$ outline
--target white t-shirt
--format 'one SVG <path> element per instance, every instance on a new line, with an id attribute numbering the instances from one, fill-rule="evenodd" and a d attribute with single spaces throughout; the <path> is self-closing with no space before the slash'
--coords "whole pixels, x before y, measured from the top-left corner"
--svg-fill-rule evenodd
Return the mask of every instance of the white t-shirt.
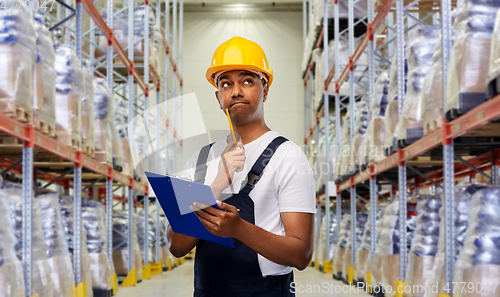
<path id="1" fill-rule="evenodd" d="M 255 225 L 272 233 L 284 236 L 285 232 L 280 212 L 296 212 L 315 213 L 315 179 L 314 174 L 303 151 L 297 145 L 290 141 L 286 141 L 279 146 L 266 167 L 262 176 L 249 195 L 254 203 Z M 281 135 L 274 131 L 269 131 L 250 143 L 244 145 L 246 158 L 244 169 L 240 172 L 235 172 L 232 185 L 224 190 L 223 193 L 234 194 L 239 192 L 242 183 L 253 165 L 271 141 Z M 210 185 L 216 177 L 221 154 L 227 146 L 226 137 L 215 142 L 210 151 L 207 163 L 208 167 L 205 178 L 205 184 Z M 269 260 L 258 254 L 258 260 L 263 276 L 287 274 L 292 271 L 291 267 L 280 265 Z M 199 149 L 188 160 L 184 169 L 184 177 L 193 180 L 196 168 L 196 164 L 199 154 Z"/>

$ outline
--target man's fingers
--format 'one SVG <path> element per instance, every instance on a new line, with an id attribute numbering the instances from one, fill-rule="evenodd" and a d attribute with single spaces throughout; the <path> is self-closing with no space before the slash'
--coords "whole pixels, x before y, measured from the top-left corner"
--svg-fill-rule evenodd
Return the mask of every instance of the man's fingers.
<path id="1" fill-rule="evenodd" d="M 245 152 L 244 149 L 240 149 L 238 150 L 234 150 L 223 154 L 223 157 L 226 158 L 233 158 L 239 156 L 245 156 Z"/>
<path id="2" fill-rule="evenodd" d="M 203 216 L 203 212 L 195 212 L 196 215 L 200 221 L 209 232 L 213 233 L 213 231 L 217 226 L 212 222 L 208 220 L 204 217 Z"/>
<path id="3" fill-rule="evenodd" d="M 195 211 L 201 211 L 206 213 L 212 216 L 215 216 L 215 211 L 216 209 L 212 207 L 209 207 L 204 204 L 197 202 L 194 203 L 194 204 L 190 206 L 191 209 Z"/>
<path id="4" fill-rule="evenodd" d="M 244 162 L 242 161 L 238 161 L 240 162 L 236 162 L 234 163 L 235 169 L 236 172 L 240 172 L 242 171 L 244 167 Z"/>
<path id="5" fill-rule="evenodd" d="M 245 160 L 231 160 L 229 161 L 225 161 L 224 164 L 225 169 L 227 173 L 231 173 L 233 171 L 240 171 L 243 169 L 245 162 Z"/>
<path id="6" fill-rule="evenodd" d="M 212 219 L 213 218 L 215 217 L 201 210 L 197 210 L 199 211 L 195 211 L 195 214 L 199 217 L 203 218 L 203 219 L 212 223 L 214 223 Z"/>
<path id="7" fill-rule="evenodd" d="M 229 160 L 233 160 L 244 161 L 246 158 L 247 157 L 243 154 L 239 154 L 237 155 L 233 155 L 229 156 L 229 155 L 224 156 L 224 158 L 227 160 L 225 161 Z"/>
<path id="8" fill-rule="evenodd" d="M 223 210 L 228 211 L 233 213 L 237 213 L 238 212 L 236 207 L 232 205 L 225 203 L 221 201 L 217 201 L 217 203 L 220 209 Z"/>
<path id="9" fill-rule="evenodd" d="M 216 216 L 220 210 L 210 205 L 208 205 L 204 203 L 195 201 L 194 203 L 193 201 L 193 207 L 197 208 L 200 210 L 202 210 L 214 216 Z"/>
<path id="10" fill-rule="evenodd" d="M 224 154 L 229 152 L 239 144 L 235 141 L 230 141 L 227 146 L 222 153 L 223 156 Z"/>

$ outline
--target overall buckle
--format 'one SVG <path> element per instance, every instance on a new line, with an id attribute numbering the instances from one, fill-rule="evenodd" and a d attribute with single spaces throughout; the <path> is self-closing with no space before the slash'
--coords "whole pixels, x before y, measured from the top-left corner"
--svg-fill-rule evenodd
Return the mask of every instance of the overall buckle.
<path id="1" fill-rule="evenodd" d="M 264 172 L 263 170 L 259 175 L 257 175 L 251 172 L 248 173 L 247 178 L 247 182 L 246 184 L 248 185 L 253 189 L 258 181 L 259 181 L 262 176 Z"/>

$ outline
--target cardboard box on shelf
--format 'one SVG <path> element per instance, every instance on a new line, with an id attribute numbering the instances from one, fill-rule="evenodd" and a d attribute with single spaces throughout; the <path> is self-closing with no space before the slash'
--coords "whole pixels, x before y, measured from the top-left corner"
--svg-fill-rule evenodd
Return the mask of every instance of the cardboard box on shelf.
<path id="1" fill-rule="evenodd" d="M 116 274 L 119 276 L 125 276 L 127 275 L 129 270 L 128 267 L 128 249 L 124 249 L 120 250 L 113 250 L 112 259 L 113 257 L 113 262 Z"/>
<path id="2" fill-rule="evenodd" d="M 0 288 L 3 288 L 0 292 L 0 296 L 5 297 L 25 297 L 23 273 L 22 269 L 21 262 L 17 261 L 10 264 L 5 264 L 0 267 Z"/>
<path id="3" fill-rule="evenodd" d="M 435 256 L 418 256 L 414 255 L 410 255 L 410 262 L 406 282 L 412 289 L 410 292 L 406 292 L 402 295 L 405 297 L 423 297 L 425 293 L 421 288 L 427 288 L 432 274 L 431 272 L 433 268 Z"/>
<path id="4" fill-rule="evenodd" d="M 500 278 L 500 265 L 493 265 L 478 265 L 470 267 L 470 268 L 466 282 L 468 287 L 464 290 L 466 291 L 464 297 L 500 297 L 500 290 L 496 286 Z M 473 289 L 472 285 L 468 286 L 473 283 Z"/>
<path id="5" fill-rule="evenodd" d="M 33 83 L 33 62 L 31 50 L 19 44 L 9 45 L 11 44 L 0 44 L 0 60 L 3 61 L 2 70 L 0 73 L 0 110 L 5 113 L 23 122 L 29 123 L 33 123 L 33 107 L 32 105 L 33 91 L 32 87 Z"/>
<path id="6" fill-rule="evenodd" d="M 81 127 L 82 123 L 81 112 L 81 95 L 71 91 L 68 94 L 56 93 L 56 129 L 57 139 L 67 145 L 77 149 L 81 149 Z"/>
<path id="7" fill-rule="evenodd" d="M 34 64 L 33 79 L 33 109 L 35 129 L 39 130 L 43 133 L 47 134 L 51 136 L 55 136 L 55 120 L 56 122 L 55 113 L 55 73 L 53 69 L 48 69 L 44 64 L 36 63 Z M 48 78 L 48 76 L 52 76 L 52 78 Z"/>
<path id="8" fill-rule="evenodd" d="M 99 253 L 89 253 L 90 264 L 92 277 L 92 288 L 104 289 L 108 290 L 112 289 L 111 273 L 111 269 L 109 263 L 108 257 L 107 257 L 106 253 L 103 252 Z"/>
<path id="9" fill-rule="evenodd" d="M 48 265 L 50 269 L 50 274 L 53 286 L 54 296 L 71 297 L 73 293 L 74 277 L 72 265 L 69 256 L 58 256 L 58 257 L 47 258 Z"/>

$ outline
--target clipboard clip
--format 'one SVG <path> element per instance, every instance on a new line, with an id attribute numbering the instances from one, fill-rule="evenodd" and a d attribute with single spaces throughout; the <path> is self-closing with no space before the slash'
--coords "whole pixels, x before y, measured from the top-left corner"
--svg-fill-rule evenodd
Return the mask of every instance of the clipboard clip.
<path id="1" fill-rule="evenodd" d="M 193 182 L 192 180 L 178 176 L 174 175 L 166 174 L 166 176 L 175 178 L 184 180 L 188 181 Z"/>

